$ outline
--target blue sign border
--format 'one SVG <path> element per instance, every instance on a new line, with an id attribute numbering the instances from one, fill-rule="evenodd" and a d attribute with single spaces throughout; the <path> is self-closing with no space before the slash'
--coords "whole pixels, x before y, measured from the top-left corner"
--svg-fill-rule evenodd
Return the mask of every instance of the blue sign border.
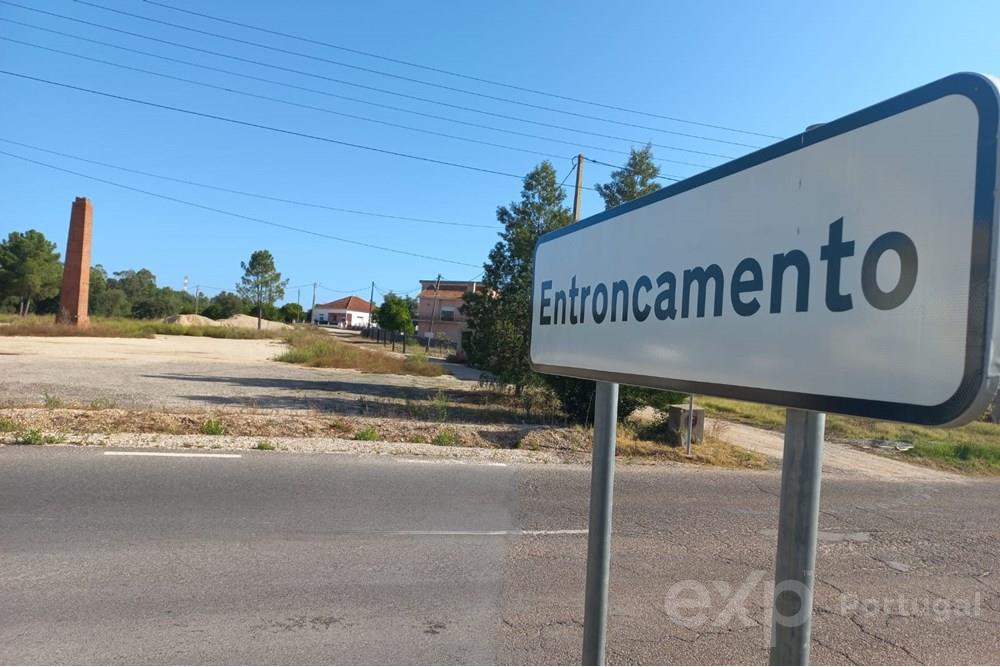
<path id="1" fill-rule="evenodd" d="M 977 418 L 979 414 L 969 414 L 971 410 L 985 409 L 986 405 L 976 405 L 986 381 L 986 368 L 990 361 L 993 286 L 992 253 L 995 228 L 995 190 L 997 179 L 998 133 L 1000 129 L 1000 105 L 996 88 L 989 78 L 973 73 L 959 73 L 944 78 L 828 123 L 661 189 L 654 193 L 543 235 L 536 244 L 535 256 L 542 245 L 596 224 L 611 224 L 623 214 L 680 194 L 870 124 L 951 95 L 962 95 L 974 103 L 979 116 L 971 255 L 965 367 L 962 381 L 954 394 L 942 404 L 931 406 L 784 391 L 539 364 L 531 361 L 533 370 L 545 373 L 724 397 L 796 408 L 927 425 L 942 425 Z M 537 276 L 533 276 L 532 315 L 534 320 L 534 296 Z"/>

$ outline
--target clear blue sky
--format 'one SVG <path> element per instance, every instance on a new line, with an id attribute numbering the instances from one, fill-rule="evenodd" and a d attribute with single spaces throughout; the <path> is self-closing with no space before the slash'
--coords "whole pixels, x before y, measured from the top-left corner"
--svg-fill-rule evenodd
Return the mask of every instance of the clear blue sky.
<path id="1" fill-rule="evenodd" d="M 204 2 L 165 0 L 168 4 L 447 70 L 653 113 L 784 137 L 959 70 L 1000 73 L 1000 5 L 994 2 L 688 3 L 533 2 Z M 736 157 L 753 149 L 722 142 L 767 145 L 772 139 L 600 108 L 478 82 L 219 23 L 136 0 L 94 0 L 107 7 L 429 82 L 654 128 L 628 127 L 445 90 L 143 21 L 68 0 L 18 1 L 39 9 L 162 39 L 318 75 L 310 76 L 222 58 L 0 4 L 0 18 L 331 93 L 563 141 L 558 143 L 433 119 L 183 65 L 0 21 L 1 37 L 358 116 L 354 119 L 178 82 L 0 40 L 0 69 L 357 144 L 522 175 L 544 157 L 376 124 L 362 119 L 385 121 L 553 155 L 561 179 L 580 143 L 626 152 L 632 140 Z M 150 268 L 160 284 L 180 288 L 185 276 L 209 295 L 238 281 L 241 262 L 255 249 L 268 248 L 292 286 L 320 282 L 320 302 L 354 291 L 366 297 L 371 280 L 382 290 L 410 291 L 426 278 L 469 279 L 479 274 L 497 230 L 412 223 L 261 200 L 133 174 L 0 141 L 2 151 L 198 204 L 357 241 L 468 264 L 413 257 L 276 228 L 156 198 L 0 155 L 0 232 L 37 228 L 63 248 L 72 198 L 87 195 L 95 204 L 93 261 L 111 270 Z M 232 189 L 350 209 L 481 225 L 494 225 L 496 207 L 519 197 L 519 180 L 204 119 L 0 75 L 0 138 L 116 165 Z M 568 128 L 542 127 L 318 79 L 326 77 Z M 727 159 L 655 147 L 655 157 L 712 166 Z M 610 168 L 587 163 L 585 184 L 606 180 Z M 619 153 L 587 148 L 585 155 L 612 164 L 626 159 Z M 702 168 L 665 162 L 662 173 L 684 177 Z M 603 208 L 595 192 L 584 197 L 584 216 Z M 720 142 L 675 135 L 659 130 L 704 135 Z M 303 286 L 300 300 L 308 306 L 312 288 Z M 624 140 L 581 134 L 579 130 L 620 137 Z"/>

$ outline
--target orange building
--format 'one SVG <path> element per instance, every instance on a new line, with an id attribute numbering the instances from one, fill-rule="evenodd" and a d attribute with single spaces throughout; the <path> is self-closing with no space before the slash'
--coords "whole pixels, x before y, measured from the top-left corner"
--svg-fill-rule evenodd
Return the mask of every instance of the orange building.
<path id="1" fill-rule="evenodd" d="M 447 340 L 454 344 L 457 353 L 461 354 L 462 334 L 466 328 L 466 318 L 461 311 L 465 294 L 481 292 L 482 284 L 474 281 L 432 280 L 421 280 L 421 290 L 418 300 L 417 336 L 425 340 L 429 337 L 433 340 Z"/>

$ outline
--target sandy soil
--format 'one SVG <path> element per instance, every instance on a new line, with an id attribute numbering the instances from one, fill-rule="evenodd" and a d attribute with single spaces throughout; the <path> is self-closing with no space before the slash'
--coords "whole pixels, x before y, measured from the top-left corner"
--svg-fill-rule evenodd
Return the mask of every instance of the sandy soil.
<path id="1" fill-rule="evenodd" d="M 853 446 L 837 442 L 825 441 L 823 453 L 823 470 L 852 473 L 864 476 L 890 480 L 939 481 L 966 479 L 960 475 L 917 465 L 865 452 Z M 706 429 L 720 439 L 735 445 L 761 453 L 778 460 L 783 458 L 784 434 L 747 425 L 706 418 Z"/>
<path id="2" fill-rule="evenodd" d="M 256 363 L 269 361 L 286 349 L 284 342 L 266 339 L 224 339 L 188 336 L 157 336 L 151 339 L 137 338 L 47 337 L 0 337 L 0 355 L 38 356 L 48 360 L 61 360 L 70 359 L 82 362 L 101 360 L 125 362 L 134 361 L 147 362 L 153 360 L 193 360 L 238 363 Z"/>

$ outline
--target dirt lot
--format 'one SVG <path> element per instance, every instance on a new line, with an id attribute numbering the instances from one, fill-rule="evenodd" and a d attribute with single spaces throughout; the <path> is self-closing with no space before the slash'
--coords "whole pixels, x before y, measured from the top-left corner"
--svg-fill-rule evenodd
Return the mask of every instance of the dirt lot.
<path id="1" fill-rule="evenodd" d="M 158 336 L 152 339 L 98 338 L 0 338 L 0 373 L 5 378 L 0 388 L 0 406 L 44 405 L 47 400 L 86 406 L 96 401 L 121 408 L 182 410 L 216 408 L 319 410 L 350 414 L 355 413 L 374 397 L 422 397 L 440 390 L 474 390 L 477 383 L 444 376 L 437 378 L 365 374 L 347 370 L 303 368 L 272 361 L 285 348 L 283 343 L 271 340 L 236 340 L 173 336 Z"/>
<path id="2" fill-rule="evenodd" d="M 14 425 L 0 440 L 11 440 L 19 430 L 34 429 L 62 437 L 75 434 L 126 433 L 197 436 L 210 420 L 230 438 L 311 438 L 358 439 L 397 443 L 434 443 L 485 448 L 516 448 L 552 452 L 562 460 L 583 461 L 589 452 L 589 434 L 583 429 L 552 424 L 546 429 L 480 387 L 476 380 L 451 376 L 427 377 L 363 373 L 352 370 L 301 367 L 273 360 L 286 346 L 276 340 L 239 340 L 160 335 L 154 339 L 0 337 L 0 419 Z M 939 479 L 956 477 L 830 443 L 824 457 L 824 468 L 885 479 Z M 734 424 L 722 424 L 715 439 L 777 459 L 781 456 L 781 434 Z M 653 447 L 652 458 L 677 459 L 676 453 Z M 628 443 L 623 441 L 620 453 L 627 452 Z M 478 376 L 466 369 L 465 378 Z M 640 455 L 650 457 L 648 446 Z"/>

